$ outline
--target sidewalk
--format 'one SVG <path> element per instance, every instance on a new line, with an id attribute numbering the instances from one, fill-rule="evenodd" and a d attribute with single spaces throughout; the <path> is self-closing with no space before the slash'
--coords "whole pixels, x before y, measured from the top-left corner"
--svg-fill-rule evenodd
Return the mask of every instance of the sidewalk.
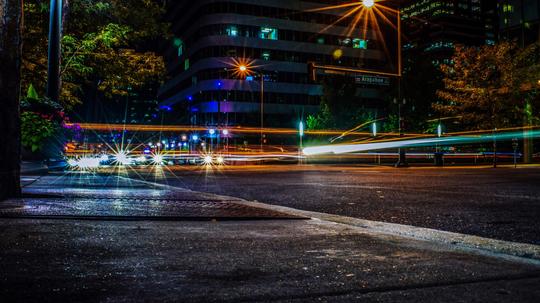
<path id="1" fill-rule="evenodd" d="M 37 197 L 9 201 L 0 206 L 0 297 L 3 302 L 19 301 L 138 302 L 158 301 L 225 302 L 265 301 L 394 302 L 399 301 L 422 302 L 537 302 L 540 298 L 540 268 L 537 263 L 520 260 L 513 262 L 493 256 L 479 255 L 431 242 L 371 232 L 364 228 L 317 219 L 305 219 L 293 213 L 254 207 L 248 208 L 242 201 L 208 194 L 138 182 L 118 177 L 105 177 L 88 174 L 45 175 L 26 185 L 24 191 Z M 243 216 L 234 217 L 235 211 L 245 212 Z"/>
<path id="2" fill-rule="evenodd" d="M 41 161 L 35 161 L 31 162 L 27 161 L 23 161 L 22 163 L 21 161 L 21 174 L 24 175 L 37 175 L 46 174 L 48 171 L 48 167 Z"/>

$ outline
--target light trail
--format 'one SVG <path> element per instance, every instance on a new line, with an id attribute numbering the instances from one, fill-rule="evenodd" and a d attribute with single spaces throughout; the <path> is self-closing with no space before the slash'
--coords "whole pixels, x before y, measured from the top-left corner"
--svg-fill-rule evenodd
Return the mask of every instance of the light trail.
<path id="1" fill-rule="evenodd" d="M 497 132 L 513 131 L 517 130 L 528 131 L 538 129 L 540 129 L 540 126 L 536 125 L 534 126 L 524 126 L 516 127 L 504 128 L 493 130 L 494 129 L 488 130 L 478 130 L 468 131 L 456 132 L 446 133 L 446 135 L 458 135 L 477 134 L 481 134 Z"/>
<path id="2" fill-rule="evenodd" d="M 128 125 L 118 124 L 96 123 L 76 123 L 82 130 L 105 131 L 124 131 L 124 130 L 132 132 L 162 132 L 166 131 L 173 132 L 204 132 L 208 131 L 209 127 L 200 126 L 178 125 L 148 125 L 132 124 Z M 215 129 L 220 131 L 227 130 L 229 134 L 258 134 L 261 132 L 261 128 L 251 127 L 218 127 L 213 129 Z M 293 128 L 264 128 L 263 131 L 265 134 L 298 135 L 298 130 Z M 343 135 L 344 131 L 342 130 L 305 130 L 303 134 L 310 135 Z M 346 133 L 347 136 L 371 136 L 372 132 L 361 132 L 354 131 Z M 380 136 L 399 136 L 399 133 L 390 132 L 385 133 L 379 133 Z M 417 136 L 428 137 L 432 135 L 426 134 L 409 133 L 404 136 Z M 73 126 L 73 123 L 70 123 L 66 126 Z"/>
<path id="3" fill-rule="evenodd" d="M 418 147 L 438 145 L 456 145 L 476 143 L 483 143 L 487 142 L 511 140 L 515 138 L 521 138 L 525 137 L 524 132 L 514 132 L 512 133 L 508 133 L 492 135 L 476 136 L 461 136 L 437 138 L 416 139 L 376 143 L 354 144 L 332 145 L 309 147 L 303 149 L 303 153 L 308 156 L 323 154 L 341 154 L 363 152 L 373 150 L 379 150 L 395 148 Z M 527 136 L 532 138 L 536 137 L 540 137 L 540 131 L 538 130 L 528 132 Z"/>

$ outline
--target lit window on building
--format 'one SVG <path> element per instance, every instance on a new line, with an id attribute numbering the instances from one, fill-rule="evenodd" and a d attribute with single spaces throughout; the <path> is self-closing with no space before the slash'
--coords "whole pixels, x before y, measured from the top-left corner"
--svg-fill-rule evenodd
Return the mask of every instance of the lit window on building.
<path id="1" fill-rule="evenodd" d="M 360 49 L 367 49 L 367 41 L 363 39 L 356 38 L 352 40 L 353 48 Z"/>
<path id="2" fill-rule="evenodd" d="M 323 37 L 320 37 L 317 39 L 317 43 L 320 44 L 325 44 L 325 39 Z"/>
<path id="3" fill-rule="evenodd" d="M 503 12 L 508 13 L 514 12 L 514 6 L 512 5 L 506 4 L 504 5 L 503 6 Z"/>
<path id="4" fill-rule="evenodd" d="M 265 27 L 261 27 L 260 33 L 260 37 L 261 39 L 276 40 L 278 39 L 278 30 L 274 28 Z"/>
<path id="5" fill-rule="evenodd" d="M 228 36 L 237 36 L 238 34 L 238 28 L 235 26 L 230 26 L 226 28 L 226 32 Z"/>
<path id="6" fill-rule="evenodd" d="M 451 42 L 447 42 L 440 41 L 432 43 L 430 46 L 429 46 L 425 48 L 425 51 L 429 51 L 446 48 L 446 49 L 450 49 L 454 48 L 454 44 Z"/>
<path id="7" fill-rule="evenodd" d="M 190 63 L 189 59 L 185 59 L 184 62 L 184 70 L 188 70 L 190 67 Z"/>
<path id="8" fill-rule="evenodd" d="M 340 45 L 346 46 L 350 46 L 351 42 L 351 39 L 350 38 L 346 38 L 344 39 L 339 39 L 338 42 Z"/>
<path id="9" fill-rule="evenodd" d="M 173 40 L 173 44 L 176 49 L 177 47 L 177 53 L 178 57 L 182 56 L 183 52 L 183 41 L 179 38 L 174 38 Z"/>
<path id="10" fill-rule="evenodd" d="M 267 61 L 270 60 L 270 52 L 268 51 L 263 51 L 261 57 L 262 59 Z"/>

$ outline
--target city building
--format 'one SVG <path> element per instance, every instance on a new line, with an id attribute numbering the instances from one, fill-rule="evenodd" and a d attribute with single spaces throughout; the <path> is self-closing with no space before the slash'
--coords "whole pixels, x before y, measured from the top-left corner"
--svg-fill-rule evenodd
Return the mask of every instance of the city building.
<path id="1" fill-rule="evenodd" d="M 435 65 L 450 63 L 454 48 L 457 44 L 470 45 L 495 44 L 497 39 L 497 18 L 496 1 L 490 0 L 404 0 L 402 6 L 402 17 L 405 27 L 405 41 L 404 50 L 414 50 L 418 53 L 429 56 Z"/>
<path id="2" fill-rule="evenodd" d="M 334 74 L 318 69 L 317 83 L 311 82 L 308 76 L 308 63 L 375 70 L 395 70 L 395 61 L 385 56 L 381 42 L 371 26 L 364 37 L 362 29 L 349 30 L 356 16 L 352 15 L 334 24 L 343 15 L 345 10 L 332 10 L 314 11 L 315 9 L 351 1 L 312 0 L 308 1 L 261 0 L 237 0 L 223 1 L 201 0 L 196 2 L 184 1 L 175 1 L 170 4 L 169 15 L 175 36 L 165 53 L 170 78 L 159 91 L 160 106 L 179 116 L 189 114 L 189 123 L 199 125 L 246 125 L 257 126 L 261 124 L 261 109 L 264 114 L 264 125 L 270 127 L 295 127 L 301 118 L 318 111 L 323 89 L 320 82 Z M 358 107 L 381 108 L 381 103 L 390 85 L 390 78 L 373 75 L 347 74 L 348 79 L 357 85 Z M 238 74 L 239 62 L 250 65 L 251 74 L 245 76 Z M 391 52 L 396 43 L 388 44 Z"/>
<path id="3" fill-rule="evenodd" d="M 499 35 L 500 39 L 509 40 L 516 40 L 520 46 L 525 46 L 540 41 L 540 0 L 503 0 L 498 1 L 499 23 L 500 30 Z"/>
<path id="4" fill-rule="evenodd" d="M 149 87 L 144 90 L 133 91 L 129 90 L 129 95 L 123 96 L 117 96 L 111 99 L 104 99 L 94 96 L 89 95 L 85 96 L 86 100 L 77 109 L 78 114 L 71 119 L 75 122 L 115 123 L 140 124 L 158 124 L 162 123 L 164 118 L 167 118 L 167 110 L 160 110 L 156 99 L 157 87 Z"/>

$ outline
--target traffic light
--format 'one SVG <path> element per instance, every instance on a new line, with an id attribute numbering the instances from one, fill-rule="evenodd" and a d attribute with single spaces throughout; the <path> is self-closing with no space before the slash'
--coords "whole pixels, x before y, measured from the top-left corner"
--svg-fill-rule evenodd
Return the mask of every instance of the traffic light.
<path id="1" fill-rule="evenodd" d="M 316 68 L 314 63 L 312 62 L 308 62 L 307 66 L 308 68 L 308 81 L 311 83 L 315 83 L 316 81 Z"/>

